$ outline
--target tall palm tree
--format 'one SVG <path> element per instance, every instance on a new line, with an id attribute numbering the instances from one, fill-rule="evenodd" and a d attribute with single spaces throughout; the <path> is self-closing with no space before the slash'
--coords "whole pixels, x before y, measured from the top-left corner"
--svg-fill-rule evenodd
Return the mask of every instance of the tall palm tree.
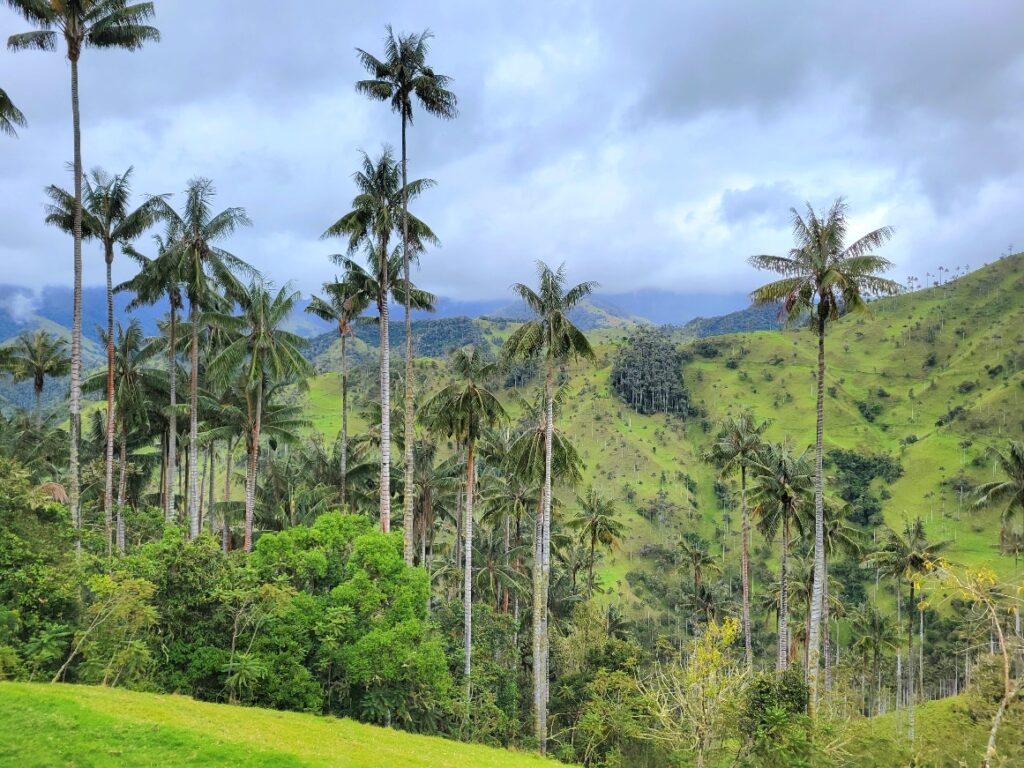
<path id="1" fill-rule="evenodd" d="M 258 274 L 250 265 L 215 244 L 251 222 L 243 208 L 231 207 L 215 214 L 211 211 L 216 189 L 207 178 L 193 178 L 187 185 L 184 205 L 180 214 L 162 199 L 157 202 L 157 214 L 167 222 L 167 259 L 175 279 L 180 281 L 189 303 L 189 321 L 191 328 L 190 363 L 190 412 L 188 470 L 188 502 L 189 534 L 192 539 L 199 535 L 198 440 L 198 401 L 200 317 L 202 312 L 214 307 L 226 297 L 233 299 L 242 298 L 245 292 L 236 274 L 254 276 Z"/>
<path id="2" fill-rule="evenodd" d="M 130 182 L 133 169 L 129 167 L 123 174 L 111 176 L 98 167 L 84 178 L 84 191 L 81 210 L 81 235 L 83 239 L 96 239 L 102 245 L 106 271 L 107 324 L 106 329 L 107 377 L 106 393 L 107 407 L 104 500 L 104 514 L 108 537 L 108 550 L 113 516 L 113 460 L 115 436 L 114 379 L 114 318 L 112 270 L 116 246 L 128 246 L 145 232 L 153 223 L 156 198 L 151 198 L 135 209 L 130 209 L 131 186 Z M 51 201 L 47 208 L 46 222 L 73 234 L 76 202 L 74 195 L 55 185 L 51 185 L 46 191 Z"/>
<path id="3" fill-rule="evenodd" d="M 141 326 L 137 320 L 132 320 L 127 329 L 117 324 L 114 363 L 114 388 L 119 450 L 119 471 L 116 530 L 117 534 L 117 548 L 120 553 L 124 553 L 124 511 L 127 474 L 127 449 L 132 436 L 148 428 L 148 401 L 151 393 L 160 388 L 159 373 L 148 365 L 156 350 L 154 346 L 146 344 Z M 108 377 L 101 373 L 85 381 L 83 388 L 87 391 L 99 391 L 107 387 Z M 109 524 L 107 534 L 107 550 L 109 556 L 113 547 Z"/>
<path id="4" fill-rule="evenodd" d="M 425 243 L 437 243 L 436 237 L 425 223 L 408 213 L 407 203 L 435 184 L 431 179 L 421 179 L 410 182 L 403 181 L 405 171 L 399 169 L 389 147 L 385 146 L 376 162 L 363 152 L 361 169 L 353 175 L 357 190 L 351 210 L 327 229 L 322 237 L 347 237 L 349 257 L 364 245 L 369 245 L 380 296 L 386 297 L 378 305 L 380 325 L 381 467 L 379 488 L 380 524 L 384 532 L 390 531 L 390 448 L 391 438 L 390 415 L 390 378 L 389 297 L 395 289 L 390 268 L 391 238 L 401 228 L 405 245 L 397 252 L 408 276 L 408 260 L 418 254 Z M 411 564 L 411 552 L 406 531 L 406 561 Z M 396 292 L 404 301 L 413 302 L 415 297 Z M 407 277 L 403 285 L 411 287 Z"/>
<path id="5" fill-rule="evenodd" d="M 744 411 L 739 416 L 731 417 L 723 423 L 721 431 L 712 446 L 704 455 L 704 459 L 714 465 L 724 474 L 739 470 L 741 490 L 741 571 L 742 593 L 742 624 L 746 661 L 748 669 L 752 667 L 753 661 L 750 610 L 749 547 L 749 516 L 747 504 L 747 471 L 764 447 L 763 435 L 769 424 L 768 420 L 758 423 L 751 411 Z"/>
<path id="6" fill-rule="evenodd" d="M 589 550 L 587 587 L 589 596 L 593 594 L 593 574 L 597 544 L 610 548 L 616 544 L 623 534 L 624 528 L 616 516 L 616 510 L 614 502 L 601 496 L 594 487 L 590 487 L 585 496 L 577 497 L 579 508 L 577 515 L 568 522 L 569 527 L 579 531 L 581 540 L 588 544 Z"/>
<path id="7" fill-rule="evenodd" d="M 0 89 L 0 132 L 13 137 L 17 137 L 16 127 L 27 127 L 27 122 L 23 114 L 14 104 L 4 89 Z"/>
<path id="8" fill-rule="evenodd" d="M 407 127 L 413 124 L 413 98 L 426 112 L 442 119 L 453 119 L 457 113 L 457 98 L 448 88 L 450 78 L 435 72 L 427 63 L 428 43 L 432 36 L 428 30 L 418 34 L 396 35 L 388 24 L 385 39 L 385 58 L 381 60 L 358 48 L 358 59 L 373 79 L 357 81 L 356 90 L 374 100 L 389 102 L 393 111 L 401 116 L 402 225 L 403 276 L 406 284 L 410 284 L 410 249 L 408 213 L 407 146 Z M 412 435 L 414 426 L 413 357 L 411 323 L 411 299 L 404 295 L 405 351 L 405 379 L 404 424 L 406 435 Z M 414 547 L 413 494 L 405 492 L 403 504 L 405 557 L 407 563 L 412 564 Z M 413 487 L 414 459 L 413 440 L 405 440 L 404 488 Z"/>
<path id="9" fill-rule="evenodd" d="M 251 552 L 256 490 L 256 478 L 265 388 L 269 385 L 297 380 L 302 381 L 313 372 L 311 366 L 301 353 L 305 340 L 283 328 L 300 296 L 286 284 L 275 295 L 259 282 L 255 282 L 236 297 L 241 310 L 240 316 L 213 312 L 208 318 L 210 322 L 237 333 L 237 338 L 225 346 L 210 363 L 210 371 L 214 378 L 227 378 L 240 369 L 248 414 L 252 414 L 252 434 L 250 442 L 245 498 L 244 551 Z"/>
<path id="10" fill-rule="evenodd" d="M 454 350 L 451 357 L 451 365 L 456 381 L 442 388 L 430 398 L 421 411 L 421 419 L 425 427 L 433 433 L 456 439 L 466 450 L 467 463 L 464 532 L 465 567 L 464 572 L 464 667 L 467 707 L 467 721 L 471 697 L 472 603 L 473 508 L 475 492 L 474 446 L 486 429 L 496 427 L 507 419 L 506 412 L 497 397 L 487 389 L 487 382 L 494 377 L 497 367 L 495 363 L 486 360 L 478 347 L 470 346 Z"/>
<path id="11" fill-rule="evenodd" d="M 161 236 L 153 236 L 159 254 L 152 260 L 130 247 L 123 248 L 125 253 L 137 261 L 140 268 L 138 273 L 130 280 L 116 287 L 114 292 L 129 291 L 135 295 L 125 308 L 130 311 L 142 306 L 150 306 L 166 298 L 169 310 L 168 321 L 166 327 L 169 407 L 167 411 L 168 429 L 166 472 L 164 485 L 165 503 L 165 524 L 170 525 L 176 521 L 175 496 L 177 485 L 177 384 L 179 344 L 177 337 L 178 318 L 184 306 L 182 263 L 181 253 L 171 246 L 173 241 Z"/>
<path id="12" fill-rule="evenodd" d="M 750 468 L 754 477 L 752 491 L 753 511 L 761 531 L 769 541 L 781 530 L 780 573 L 779 584 L 777 669 L 784 670 L 788 667 L 789 630 L 788 625 L 789 601 L 789 567 L 788 563 L 792 527 L 796 527 L 798 533 L 802 534 L 807 513 L 813 502 L 813 469 L 807 453 L 796 455 L 788 444 L 768 444 Z"/>
<path id="13" fill-rule="evenodd" d="M 912 523 L 907 523 L 901 533 L 888 529 L 884 542 L 879 549 L 867 556 L 866 563 L 878 567 L 880 574 L 895 579 L 898 585 L 906 581 L 909 591 L 907 646 L 907 697 L 909 738 L 913 741 L 915 728 L 914 715 L 915 689 L 913 651 L 915 592 L 919 579 L 937 567 L 939 554 L 946 547 L 946 542 L 929 542 L 922 519 L 918 518 Z"/>
<path id="14" fill-rule="evenodd" d="M 35 399 L 35 417 L 37 428 L 42 426 L 42 406 L 41 399 L 47 377 L 61 377 L 67 375 L 70 369 L 70 360 L 66 352 L 66 341 L 41 330 L 27 332 L 18 337 L 15 343 L 10 347 L 6 365 L 15 382 L 32 380 Z"/>
<path id="15" fill-rule="evenodd" d="M 783 278 L 756 289 L 750 296 L 755 305 L 780 304 L 788 324 L 803 318 L 808 318 L 818 338 L 815 462 L 815 531 L 814 538 L 815 586 L 810 623 L 809 686 L 811 711 L 817 706 L 818 673 L 825 574 L 823 466 L 825 346 L 826 325 L 844 313 L 867 310 L 866 299 L 872 295 L 887 295 L 899 292 L 902 286 L 878 275 L 894 266 L 888 260 L 870 253 L 891 239 L 893 231 L 888 225 L 874 230 L 846 245 L 848 208 L 844 199 L 838 198 L 822 218 L 807 204 L 806 218 L 795 209 L 791 209 L 795 245 L 787 256 L 759 255 L 751 257 L 749 261 L 755 268 L 779 273 Z"/>
<path id="16" fill-rule="evenodd" d="M 722 565 L 710 551 L 707 542 L 699 535 L 693 532 L 687 532 L 682 536 L 677 544 L 678 553 L 691 569 L 693 574 L 693 586 L 695 594 L 702 587 L 705 573 L 721 573 Z"/>
<path id="17" fill-rule="evenodd" d="M 993 450 L 995 460 L 1005 476 L 1005 479 L 990 481 L 979 486 L 976 490 L 978 497 L 974 505 L 981 506 L 995 503 L 1002 505 L 1000 539 L 1005 539 L 1006 525 L 1017 514 L 1024 514 L 1024 442 L 1011 441 L 1006 452 Z"/>
<path id="18" fill-rule="evenodd" d="M 81 430 L 81 334 L 82 266 L 81 253 L 82 231 L 82 167 L 78 77 L 78 64 L 83 48 L 122 48 L 132 51 L 139 49 L 147 42 L 159 40 L 159 30 L 146 24 L 154 15 L 154 4 L 150 2 L 128 3 L 124 0 L 6 0 L 7 5 L 39 29 L 12 35 L 8 39 L 8 48 L 15 51 L 30 49 L 56 51 L 59 33 L 64 38 L 67 57 L 70 63 L 73 140 L 74 203 L 72 220 L 74 285 L 71 354 L 69 488 L 68 499 L 72 520 L 76 530 L 76 551 L 80 551 L 81 514 L 80 509 L 79 448 Z"/>
<path id="19" fill-rule="evenodd" d="M 525 302 L 533 317 L 514 331 L 506 342 L 505 353 L 510 360 L 543 357 L 545 364 L 545 463 L 543 497 L 541 511 L 540 568 L 534 568 L 534 729 L 542 754 L 546 753 L 547 731 L 547 682 L 546 678 L 548 647 L 546 612 L 550 564 L 550 548 L 552 477 L 552 447 L 554 428 L 554 367 L 572 358 L 594 359 L 594 353 L 585 335 L 569 319 L 569 312 L 597 287 L 596 282 L 584 282 L 566 290 L 565 264 L 554 270 L 539 260 L 537 266 L 539 287 L 537 291 L 522 283 L 513 284 L 512 290 Z"/>
<path id="20" fill-rule="evenodd" d="M 348 379 L 346 340 L 352 333 L 352 322 L 364 312 L 370 303 L 370 296 L 357 290 L 347 282 L 335 280 L 322 285 L 327 298 L 314 295 L 305 311 L 337 326 L 341 343 L 341 427 L 340 450 L 340 503 L 343 508 L 347 503 L 346 482 L 348 467 L 348 442 L 347 419 Z"/>
<path id="21" fill-rule="evenodd" d="M 876 711 L 881 684 L 881 659 L 885 652 L 896 648 L 898 637 L 889 617 L 879 612 L 875 606 L 862 604 L 850 615 L 854 638 L 852 651 L 862 656 L 861 683 L 861 704 L 864 716 L 868 716 Z M 869 706 L 864 677 L 864 673 L 868 667 L 870 657 L 875 692 Z"/>

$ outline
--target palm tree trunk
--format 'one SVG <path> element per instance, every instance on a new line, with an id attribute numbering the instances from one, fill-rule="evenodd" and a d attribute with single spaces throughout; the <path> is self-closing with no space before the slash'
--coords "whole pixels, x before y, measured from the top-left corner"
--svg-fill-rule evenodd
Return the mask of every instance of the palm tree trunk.
<path id="1" fill-rule="evenodd" d="M 209 475 L 208 498 L 206 513 L 211 533 L 215 532 L 214 523 L 213 511 L 214 503 L 215 473 L 215 442 L 211 440 L 209 448 Z"/>
<path id="2" fill-rule="evenodd" d="M 107 319 L 107 342 L 106 346 L 107 366 L 106 394 L 107 402 L 104 490 L 104 519 L 107 542 L 107 554 L 110 555 L 112 550 L 113 484 L 114 426 L 115 422 L 114 385 L 113 291 L 112 276 L 113 248 L 109 242 L 105 247 Z"/>
<path id="3" fill-rule="evenodd" d="M 261 426 L 263 387 L 262 376 L 257 383 L 255 399 L 255 414 L 254 427 L 250 447 L 245 499 L 244 545 L 244 551 L 248 553 L 252 551 L 253 525 L 255 500 L 257 467 Z"/>
<path id="4" fill-rule="evenodd" d="M 189 481 L 188 490 L 189 538 L 193 540 L 198 537 L 199 529 L 198 495 L 199 491 L 198 486 L 198 342 L 198 316 L 196 304 L 193 299 L 190 304 L 191 338 L 190 406 L 190 433 L 188 457 L 188 477 Z"/>
<path id="5" fill-rule="evenodd" d="M 828 601 L 827 566 L 826 561 L 825 576 L 825 582 L 822 587 L 823 596 L 822 609 L 822 626 L 824 674 L 824 686 L 826 693 L 831 692 L 832 686 L 831 646 L 830 645 L 831 641 L 829 624 L 830 618 L 830 611 Z"/>
<path id="6" fill-rule="evenodd" d="M 68 50 L 71 70 L 71 89 L 73 128 L 74 195 L 73 218 L 73 269 L 74 275 L 70 381 L 69 425 L 69 490 L 68 494 L 70 513 L 76 533 L 76 555 L 81 554 L 81 536 L 82 520 L 80 502 L 80 483 L 79 448 L 81 429 L 81 387 L 82 281 L 82 171 L 78 73 L 78 50 Z"/>
<path id="7" fill-rule="evenodd" d="M 381 274 L 381 291 L 383 296 L 378 301 L 380 328 L 380 383 L 381 405 L 381 450 L 379 504 L 380 526 L 383 533 L 390 533 L 390 445 L 391 441 L 390 420 L 390 362 L 388 288 Z M 387 254 L 385 250 L 382 258 L 387 259 Z"/>
<path id="8" fill-rule="evenodd" d="M 592 529 L 590 540 L 588 567 L 588 578 L 587 582 L 588 590 L 588 596 L 592 598 L 593 592 L 593 574 L 596 546 L 596 532 Z"/>
<path id="9" fill-rule="evenodd" d="M 170 403 L 169 422 L 168 462 L 165 521 L 166 525 L 174 525 L 176 516 L 175 499 L 177 491 L 177 454 L 176 445 L 177 441 L 176 396 L 176 335 L 177 313 L 173 301 L 170 308 L 168 364 Z"/>
<path id="10" fill-rule="evenodd" d="M 347 455 L 348 451 L 347 420 L 347 394 L 348 378 L 345 328 L 343 326 L 341 334 L 341 389 L 342 411 L 342 421 L 340 455 L 340 502 L 344 512 L 347 504 Z"/>
<path id="11" fill-rule="evenodd" d="M 749 519 L 746 498 L 746 467 L 741 465 L 741 571 L 742 593 L 742 617 L 745 654 L 747 669 L 752 669 L 753 660 L 752 653 L 752 640 L 751 633 L 749 566 Z"/>
<path id="12" fill-rule="evenodd" d="M 546 722 L 544 718 L 543 679 L 544 666 L 541 657 L 543 651 L 542 636 L 544 627 L 543 622 L 543 613 L 545 605 L 545 585 L 543 567 L 543 492 L 535 515 L 533 557 L 533 636 L 532 640 L 533 670 L 534 735 L 542 752 L 545 748 Z"/>
<path id="13" fill-rule="evenodd" d="M 37 431 L 41 432 L 42 426 L 42 401 L 43 385 L 35 381 L 34 385 L 35 407 L 35 422 Z"/>
<path id="14" fill-rule="evenodd" d="M 465 534 L 464 607 L 464 667 L 466 702 L 466 721 L 468 725 L 471 709 L 471 668 L 472 646 L 472 564 L 473 508 L 475 484 L 474 471 L 474 454 L 472 440 L 467 444 L 467 482 L 465 514 Z"/>
<path id="15" fill-rule="evenodd" d="M 780 593 L 779 604 L 777 669 L 782 672 L 788 668 L 788 568 L 789 530 L 790 524 L 788 515 L 784 514 L 783 519 L 782 548 L 780 559 Z"/>
<path id="16" fill-rule="evenodd" d="M 511 523 L 510 517 L 506 514 L 504 517 L 504 564 L 507 572 L 510 565 Z M 501 613 L 508 614 L 509 610 L 509 589 L 507 585 L 502 590 L 503 596 Z"/>
<path id="17" fill-rule="evenodd" d="M 413 565 L 414 555 L 414 480 L 414 448 L 415 438 L 414 427 L 413 350 L 411 328 L 410 263 L 408 251 L 407 176 L 406 119 L 403 113 L 401 138 L 402 142 L 403 225 L 403 275 L 405 283 L 404 298 L 405 355 L 404 420 L 404 461 L 403 514 L 404 556 L 407 565 Z"/>
<path id="18" fill-rule="evenodd" d="M 229 508 L 231 492 L 232 448 L 231 438 L 229 437 L 227 441 L 225 452 L 224 491 L 223 499 L 224 507 L 222 515 L 222 549 L 225 554 L 229 551 L 230 545 L 230 533 Z"/>
<path id="19" fill-rule="evenodd" d="M 911 577 L 909 590 L 910 602 L 907 612 L 908 616 L 907 645 L 908 652 L 907 659 L 907 696 L 908 718 L 908 739 L 913 743 L 915 736 L 915 691 L 913 649 L 913 631 L 914 625 L 912 608 L 914 604 L 915 584 Z"/>
<path id="20" fill-rule="evenodd" d="M 117 508 L 117 552 L 122 555 L 125 553 L 125 532 L 124 513 L 126 486 L 126 436 L 124 430 L 123 418 L 122 418 L 119 463 L 119 474 Z"/>
<path id="21" fill-rule="evenodd" d="M 540 611 L 535 616 L 535 624 L 539 623 L 539 653 L 535 663 L 536 684 L 539 688 L 539 697 L 535 692 L 535 703 L 537 710 L 535 721 L 536 736 L 542 754 L 546 754 L 548 684 L 548 655 L 549 649 L 547 611 L 547 604 L 550 567 L 550 540 L 552 493 L 553 408 L 553 366 L 548 360 L 545 383 L 545 466 L 543 494 L 540 556 L 541 554 L 541 575 L 540 594 L 535 597 L 535 610 L 539 605 Z"/>
<path id="22" fill-rule="evenodd" d="M 819 315 L 818 336 L 818 366 L 816 412 L 815 473 L 814 485 L 815 493 L 814 583 L 812 593 L 808 642 L 809 646 L 807 676 L 809 692 L 809 709 L 812 714 L 816 711 L 818 700 L 818 674 L 825 573 L 823 486 L 823 446 L 825 347 L 825 318 Z"/>

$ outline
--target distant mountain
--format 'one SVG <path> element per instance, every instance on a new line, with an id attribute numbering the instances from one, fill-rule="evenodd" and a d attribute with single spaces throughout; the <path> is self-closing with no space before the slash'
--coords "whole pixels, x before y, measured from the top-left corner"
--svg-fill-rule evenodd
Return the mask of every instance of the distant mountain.
<path id="1" fill-rule="evenodd" d="M 704 338 L 704 337 L 764 330 L 775 330 L 783 328 L 783 321 L 779 318 L 779 305 L 767 305 L 765 306 L 750 306 L 745 309 L 714 317 L 696 317 L 685 324 L 682 328 L 682 335 L 688 337 Z"/>

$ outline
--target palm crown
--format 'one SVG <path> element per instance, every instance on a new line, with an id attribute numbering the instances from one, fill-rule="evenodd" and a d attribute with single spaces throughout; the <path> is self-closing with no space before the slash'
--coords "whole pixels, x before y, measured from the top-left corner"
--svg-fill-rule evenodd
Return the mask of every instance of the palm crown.
<path id="1" fill-rule="evenodd" d="M 17 137 L 16 127 L 27 127 L 27 122 L 23 114 L 14 104 L 4 89 L 0 89 L 0 132 L 13 137 Z"/>

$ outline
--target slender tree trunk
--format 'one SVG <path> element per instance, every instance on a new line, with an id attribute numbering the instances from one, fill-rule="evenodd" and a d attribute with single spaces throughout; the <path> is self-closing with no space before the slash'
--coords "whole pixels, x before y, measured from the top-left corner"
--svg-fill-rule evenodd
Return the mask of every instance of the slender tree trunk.
<path id="1" fill-rule="evenodd" d="M 588 596 L 592 598 L 593 592 L 593 574 L 596 546 L 596 534 L 592 531 L 590 538 L 588 569 L 588 578 L 587 582 L 588 590 Z"/>
<path id="2" fill-rule="evenodd" d="M 553 365 L 547 360 L 545 386 L 545 468 L 542 501 L 540 554 L 541 558 L 541 573 L 539 594 L 535 596 L 535 624 L 539 633 L 537 640 L 539 651 L 535 660 L 535 685 L 539 690 L 535 691 L 535 734 L 542 754 L 546 754 L 547 740 L 548 664 L 548 636 L 547 605 L 550 568 L 550 537 L 552 494 L 553 400 Z"/>
<path id="3" fill-rule="evenodd" d="M 204 450 L 202 454 L 203 459 L 202 470 L 199 476 L 198 491 L 198 510 L 199 514 L 198 519 L 198 531 L 202 531 L 206 517 L 205 501 L 210 459 L 208 452 Z"/>
<path id="4" fill-rule="evenodd" d="M 117 550 L 120 555 L 125 554 L 125 528 L 124 515 L 126 484 L 126 436 L 122 418 L 119 460 L 119 475 L 117 505 Z"/>
<path id="5" fill-rule="evenodd" d="M 827 560 L 825 566 L 825 582 L 822 587 L 823 596 L 822 609 L 822 626 L 824 674 L 824 685 L 826 693 L 831 692 L 832 686 L 831 646 L 830 645 L 831 641 L 829 624 L 830 618 L 830 611 L 828 601 L 827 566 Z"/>
<path id="6" fill-rule="evenodd" d="M 788 645 L 789 641 L 788 628 L 788 555 L 790 531 L 790 525 L 789 516 L 784 513 L 783 518 L 782 549 L 780 560 L 780 594 L 779 605 L 777 670 L 784 671 L 788 666 Z"/>
<path id="7" fill-rule="evenodd" d="M 510 565 L 510 548 L 511 530 L 510 532 L 511 521 L 508 515 L 504 515 L 504 564 L 507 570 Z M 502 605 L 501 612 L 508 615 L 509 609 L 509 588 L 506 586 L 502 588 Z"/>
<path id="8" fill-rule="evenodd" d="M 390 363 L 388 287 L 384 281 L 386 276 L 383 271 L 380 276 L 382 296 L 378 301 L 380 328 L 380 383 L 381 405 L 381 453 L 379 499 L 380 530 L 385 533 L 390 533 L 390 509 L 391 501 L 390 478 L 390 451 L 391 447 L 390 412 Z M 388 254 L 384 248 L 382 258 L 386 260 Z M 386 271 L 386 264 L 382 269 Z"/>
<path id="9" fill-rule="evenodd" d="M 911 578 L 909 591 L 910 601 L 908 608 L 907 651 L 907 697 L 908 719 L 908 737 L 912 744 L 915 738 L 915 692 L 913 646 L 913 631 L 914 627 L 913 612 L 915 589 L 913 578 Z"/>
<path id="10" fill-rule="evenodd" d="M 341 333 L 341 389 L 342 411 L 342 421 L 340 455 L 340 500 L 343 511 L 347 511 L 347 463 L 348 445 L 347 422 L 347 396 L 348 378 L 346 344 L 346 329 L 342 326 Z"/>
<path id="11" fill-rule="evenodd" d="M 34 384 L 35 408 L 35 423 L 37 431 L 41 432 L 43 419 L 42 416 L 42 400 L 43 386 L 38 383 Z"/>
<path id="12" fill-rule="evenodd" d="M 176 349 L 177 311 L 172 300 L 170 308 L 169 332 L 168 367 L 170 401 L 169 424 L 167 487 L 165 521 L 166 525 L 174 525 L 176 516 L 175 504 L 177 489 L 177 421 L 176 380 L 177 366 Z"/>
<path id="13" fill-rule="evenodd" d="M 244 546 L 244 552 L 251 552 L 253 540 L 253 526 L 258 458 L 261 427 L 263 388 L 262 376 L 257 383 L 255 398 L 255 412 L 254 429 L 250 446 L 245 499 Z"/>
<path id="14" fill-rule="evenodd" d="M 919 689 L 922 695 L 922 700 L 926 700 L 924 682 L 924 614 L 923 609 L 919 608 L 919 639 L 918 658 L 919 662 L 918 679 Z"/>
<path id="15" fill-rule="evenodd" d="M 825 318 L 819 315 L 818 338 L 818 362 L 816 418 L 815 467 L 815 527 L 814 550 L 814 581 L 812 595 L 810 616 L 808 665 L 809 709 L 812 714 L 816 711 L 818 700 L 818 675 L 825 573 L 823 485 L 824 382 L 825 370 Z"/>
<path id="16" fill-rule="evenodd" d="M 543 566 L 543 491 L 541 492 L 541 502 L 537 507 L 534 524 L 533 559 L 533 633 L 532 642 L 534 718 L 534 734 L 542 751 L 546 748 L 544 737 L 546 733 L 546 723 L 544 719 L 543 672 L 544 666 L 542 660 L 543 645 L 541 639 L 543 632 L 543 615 L 545 604 L 545 586 Z"/>
<path id="17" fill-rule="evenodd" d="M 471 710 L 471 669 L 472 647 L 472 575 L 473 511 L 475 486 L 474 469 L 474 447 L 471 440 L 467 446 L 467 484 L 465 512 L 465 533 L 464 606 L 464 667 L 466 702 L 466 722 L 469 723 Z"/>
<path id="18" fill-rule="evenodd" d="M 224 490 L 223 500 L 224 506 L 222 514 L 222 549 L 225 554 L 229 551 L 230 545 L 230 533 L 229 508 L 231 497 L 232 446 L 231 438 L 229 437 L 226 444 L 225 453 Z"/>
<path id="19" fill-rule="evenodd" d="M 208 500 L 206 512 L 207 517 L 211 534 L 215 532 L 213 512 L 214 504 L 215 472 L 215 442 L 211 441 L 209 448 L 209 473 Z"/>
<path id="20" fill-rule="evenodd" d="M 403 496 L 404 553 L 406 564 L 412 566 L 414 558 L 414 479 L 414 446 L 415 440 L 414 417 L 413 349 L 411 327 L 410 263 L 408 248 L 408 212 L 406 126 L 406 119 L 403 113 L 401 138 L 402 144 L 403 226 L 403 275 L 405 283 L 404 290 L 405 369 L 404 406 L 404 473 Z"/>
<path id="21" fill-rule="evenodd" d="M 68 496 L 71 519 L 76 532 L 76 555 L 81 553 L 81 537 L 82 519 L 80 501 L 80 479 L 79 450 L 81 430 L 81 378 L 82 312 L 82 170 L 78 71 L 78 50 L 68 50 L 71 70 L 71 90 L 73 129 L 74 195 L 73 218 L 73 312 L 70 377 L 69 430 L 69 489 Z"/>
<path id="22" fill-rule="evenodd" d="M 107 404 L 104 488 L 104 521 L 107 540 L 107 553 L 109 557 L 112 550 L 113 491 L 113 464 L 115 435 L 114 370 L 114 336 L 112 265 L 114 255 L 112 243 L 105 243 L 107 321 L 107 342 L 106 346 L 107 368 L 106 391 Z"/>
<path id="23" fill-rule="evenodd" d="M 199 499 L 198 474 L 198 354 L 199 337 L 198 314 L 195 301 L 190 301 L 191 339 L 190 406 L 190 434 L 188 456 L 188 482 L 189 538 L 193 540 L 199 536 L 199 518 L 198 503 Z"/>
<path id="24" fill-rule="evenodd" d="M 752 669 L 753 662 L 752 649 L 752 637 L 750 609 L 749 554 L 749 517 L 746 500 L 746 467 L 741 465 L 741 571 L 742 593 L 742 617 L 746 665 L 748 670 Z"/>

